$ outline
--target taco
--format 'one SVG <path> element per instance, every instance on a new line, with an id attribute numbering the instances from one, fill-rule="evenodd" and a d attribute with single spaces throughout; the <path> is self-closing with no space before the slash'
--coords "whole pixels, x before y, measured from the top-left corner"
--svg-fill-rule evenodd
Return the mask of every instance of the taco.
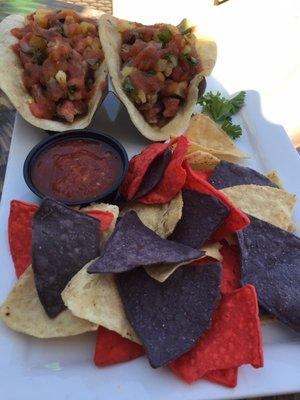
<path id="1" fill-rule="evenodd" d="M 212 40 L 199 36 L 195 27 L 189 27 L 186 21 L 177 26 L 162 23 L 149 26 L 118 19 L 110 15 L 104 14 L 99 18 L 99 33 L 110 75 L 117 95 L 127 108 L 130 118 L 139 131 L 147 138 L 154 141 L 163 141 L 182 132 L 187 126 L 197 101 L 198 95 L 198 87 L 203 77 L 210 74 L 214 66 L 216 58 L 216 45 Z"/>
<path id="2" fill-rule="evenodd" d="M 0 25 L 0 87 L 7 95 L 12 103 L 23 118 L 33 125 L 46 130 L 61 131 L 86 127 L 90 122 L 100 100 L 106 85 L 107 70 L 99 37 L 96 19 L 81 16 L 72 10 L 62 10 L 56 11 L 44 9 L 40 9 L 28 16 L 12 15 L 5 18 Z"/>

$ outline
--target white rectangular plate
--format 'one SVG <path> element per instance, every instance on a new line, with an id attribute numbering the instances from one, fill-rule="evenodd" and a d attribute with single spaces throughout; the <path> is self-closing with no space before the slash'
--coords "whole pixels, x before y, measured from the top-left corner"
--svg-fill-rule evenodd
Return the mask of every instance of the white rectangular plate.
<path id="1" fill-rule="evenodd" d="M 131 400 L 136 398 L 142 400 L 190 400 L 239 398 L 300 391 L 300 338 L 290 330 L 277 324 L 263 327 L 265 365 L 263 369 L 256 370 L 249 366 L 240 367 L 238 385 L 234 390 L 204 381 L 188 385 L 179 380 L 166 368 L 155 370 L 151 369 L 146 359 L 142 358 L 120 365 L 99 369 L 95 367 L 92 360 L 95 342 L 95 333 L 86 334 L 73 338 L 45 340 L 40 340 L 13 332 L 0 323 L 0 388 L 1 398 L 8 400 L 51 400 L 56 398 L 62 400 L 92 400 L 96 399 Z M 300 159 L 282 128 L 271 124 L 264 119 L 258 110 L 258 100 L 255 93 L 250 92 L 247 97 L 247 104 L 238 118 L 243 127 L 243 136 L 236 144 L 251 155 L 251 159 L 245 163 L 263 173 L 276 169 L 279 173 L 286 189 L 300 196 L 299 176 L 300 166 Z M 0 217 L 0 254 L 1 260 L 0 283 L 0 302 L 4 301 L 15 280 L 14 270 L 7 239 L 7 223 L 10 200 L 15 199 L 37 202 L 38 200 L 27 187 L 23 179 L 22 170 L 24 159 L 31 148 L 43 138 L 46 134 L 28 124 L 18 116 L 15 124 L 1 204 Z M 119 139 L 125 145 L 130 156 L 140 151 L 147 143 L 131 124 L 125 111 L 111 95 L 94 117 L 92 127 L 108 132 Z M 222 86 L 211 77 L 208 86 L 214 90 L 222 90 Z M 300 209 L 298 203 L 295 214 L 299 235 L 300 219 Z"/>

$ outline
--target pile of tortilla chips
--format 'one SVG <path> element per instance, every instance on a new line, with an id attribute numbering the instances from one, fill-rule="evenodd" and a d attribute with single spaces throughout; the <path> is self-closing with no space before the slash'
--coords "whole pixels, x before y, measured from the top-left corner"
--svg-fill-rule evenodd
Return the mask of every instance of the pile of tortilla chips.
<path id="1" fill-rule="evenodd" d="M 220 157 L 220 148 L 213 152 L 202 143 L 200 149 L 194 144 L 202 139 L 192 130 L 185 136 L 178 137 L 167 143 L 156 143 L 147 147 L 130 161 L 128 174 L 121 188 L 120 214 L 117 206 L 98 204 L 76 211 L 48 199 L 44 200 L 40 207 L 14 200 L 11 204 L 8 231 L 11 252 L 19 280 L 0 309 L 1 318 L 11 329 L 42 338 L 74 335 L 98 328 L 94 358 L 94 363 L 100 367 L 121 363 L 146 355 L 153 368 L 167 366 L 180 378 L 189 383 L 202 379 L 230 387 L 236 387 L 239 367 L 247 363 L 257 369 L 264 366 L 259 314 L 259 306 L 284 324 L 300 333 L 300 239 L 291 233 L 294 229 L 292 214 L 296 198 L 278 185 L 277 180 L 228 161 L 230 156 Z M 233 158 L 239 155 L 234 151 Z"/>

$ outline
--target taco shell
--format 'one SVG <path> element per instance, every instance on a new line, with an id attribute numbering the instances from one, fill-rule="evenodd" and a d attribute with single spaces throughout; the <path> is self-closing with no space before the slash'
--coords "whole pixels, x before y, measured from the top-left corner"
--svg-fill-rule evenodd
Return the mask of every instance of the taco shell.
<path id="1" fill-rule="evenodd" d="M 190 83 L 189 94 L 185 105 L 181 107 L 175 117 L 162 128 L 154 127 L 148 124 L 144 118 L 122 89 L 121 78 L 121 65 L 120 61 L 121 35 L 117 30 L 118 18 L 105 14 L 99 18 L 99 34 L 107 63 L 110 76 L 116 92 L 119 98 L 125 106 L 133 123 L 140 132 L 148 139 L 154 141 L 162 141 L 167 140 L 171 137 L 176 136 L 184 131 L 188 124 L 198 98 L 198 86 L 203 77 L 210 74 L 214 66 L 216 59 L 216 43 L 211 39 L 197 35 L 198 42 L 196 46 L 203 68 L 202 74 L 196 75 Z"/>
<path id="2" fill-rule="evenodd" d="M 11 46 L 19 41 L 9 32 L 14 28 L 21 28 L 25 26 L 25 17 L 20 15 L 8 15 L 0 24 L 0 87 L 7 96 L 15 108 L 26 121 L 39 128 L 52 131 L 63 131 L 73 129 L 81 129 L 87 127 L 90 123 L 102 96 L 102 92 L 101 87 L 107 76 L 107 67 L 105 61 L 103 61 L 95 74 L 95 84 L 97 88 L 89 103 L 88 113 L 82 117 L 76 118 L 73 123 L 63 122 L 38 118 L 33 115 L 30 110 L 29 105 L 33 100 L 30 94 L 24 86 L 22 80 L 22 74 L 23 68 L 18 57 L 13 51 Z"/>

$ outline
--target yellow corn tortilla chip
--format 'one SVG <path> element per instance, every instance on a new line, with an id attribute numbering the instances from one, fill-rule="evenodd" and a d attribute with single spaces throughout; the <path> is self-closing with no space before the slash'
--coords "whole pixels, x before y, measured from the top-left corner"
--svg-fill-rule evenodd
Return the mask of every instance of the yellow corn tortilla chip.
<path id="1" fill-rule="evenodd" d="M 217 166 L 220 161 L 218 158 L 211 154 L 207 152 L 205 152 L 201 150 L 197 150 L 187 154 L 186 159 L 190 165 L 194 170 L 198 170 L 213 169 Z"/>
<path id="2" fill-rule="evenodd" d="M 12 50 L 11 46 L 19 41 L 10 32 L 12 28 L 23 28 L 25 25 L 25 16 L 17 15 L 8 15 L 0 24 L 0 87 L 6 94 L 11 102 L 24 119 L 35 126 L 46 130 L 57 131 L 62 131 L 72 129 L 80 129 L 88 126 L 95 112 L 102 95 L 101 84 L 106 81 L 107 73 L 107 67 L 104 60 L 95 73 L 95 84 L 97 89 L 90 100 L 87 114 L 78 118 L 72 123 L 63 122 L 38 118 L 33 115 L 30 110 L 29 105 L 33 100 L 29 93 L 24 86 L 22 80 L 22 73 L 23 69 L 20 61 L 17 55 Z"/>
<path id="3" fill-rule="evenodd" d="M 198 95 L 198 86 L 203 77 L 210 74 L 216 61 L 216 43 L 211 39 L 203 37 L 196 33 L 198 43 L 196 46 L 204 69 L 201 74 L 196 75 L 190 83 L 188 96 L 186 101 L 173 119 L 161 128 L 152 126 L 147 123 L 142 115 L 123 91 L 121 79 L 121 62 L 120 58 L 121 40 L 121 35 L 118 31 L 117 27 L 119 19 L 105 13 L 99 20 L 99 33 L 108 67 L 109 73 L 116 92 L 119 98 L 125 106 L 133 123 L 141 133 L 147 138 L 153 141 L 162 141 L 167 140 L 171 137 L 182 133 L 187 126 L 197 101 Z"/>
<path id="4" fill-rule="evenodd" d="M 185 133 L 191 142 L 189 149 L 189 153 L 198 150 L 204 151 L 212 154 L 220 159 L 223 159 L 229 161 L 244 159 L 249 157 L 247 154 L 237 148 L 234 143 L 229 137 L 214 121 L 204 114 L 198 113 L 192 117 L 188 128 Z"/>
<path id="5" fill-rule="evenodd" d="M 115 281 L 114 274 L 107 273 L 97 274 L 87 274 L 88 264 L 79 271 L 72 279 L 62 293 L 62 297 L 65 304 L 74 315 L 116 332 L 122 336 L 140 344 L 140 342 L 133 329 L 127 320 L 124 309 Z"/>
<path id="6" fill-rule="evenodd" d="M 179 192 L 169 203 L 163 204 L 148 205 L 140 203 L 134 203 L 124 207 L 121 212 L 121 216 L 127 212 L 132 210 L 135 211 L 145 226 L 157 233 L 161 238 L 166 238 L 172 233 L 175 228 L 177 223 L 180 219 L 182 215 L 182 211 L 183 203 L 181 192 Z"/>
<path id="7" fill-rule="evenodd" d="M 277 171 L 274 170 L 267 174 L 266 175 L 267 178 L 271 180 L 271 182 L 272 182 L 278 186 L 279 188 L 284 190 L 284 188 L 280 177 L 277 172 Z"/>
<path id="8" fill-rule="evenodd" d="M 232 202 L 232 203 L 243 211 L 255 217 L 270 223 L 290 232 L 294 225 L 292 218 L 293 209 L 296 201 L 296 196 L 281 189 L 271 187 L 254 185 L 239 185 L 223 189 L 222 191 Z"/>
<path id="9" fill-rule="evenodd" d="M 164 282 L 167 278 L 181 266 L 187 264 L 185 263 L 179 263 L 181 264 L 173 265 L 175 264 L 169 265 L 165 264 L 163 265 L 159 265 L 147 267 L 145 267 L 145 269 L 149 276 L 150 276 L 154 279 L 160 282 Z M 202 257 L 208 256 L 216 259 L 217 260 L 222 261 L 223 258 L 219 251 L 219 249 L 223 246 L 218 242 L 215 243 L 207 245 L 205 245 L 200 249 L 206 252 L 206 254 Z M 192 263 L 192 261 L 189 261 L 188 264 Z"/>
<path id="10" fill-rule="evenodd" d="M 32 267 L 30 265 L 16 283 L 6 300 L 0 308 L 0 317 L 8 327 L 18 332 L 24 333 L 39 338 L 45 338 L 64 337 L 76 335 L 89 331 L 97 330 L 97 325 L 82 319 L 76 318 L 69 310 L 65 310 L 56 317 L 52 319 L 47 316 L 37 294 Z"/>
<path id="11" fill-rule="evenodd" d="M 102 211 L 111 213 L 114 215 L 114 219 L 111 223 L 108 230 L 104 232 L 103 233 L 101 240 L 102 243 L 105 243 L 110 236 L 114 230 L 117 218 L 118 218 L 119 214 L 119 210 L 118 206 L 105 203 L 92 203 L 91 205 L 82 208 L 81 211 Z"/>
<path id="12" fill-rule="evenodd" d="M 223 258 L 219 250 L 220 250 L 222 246 L 220 242 L 215 242 L 215 243 L 204 245 L 202 246 L 201 250 L 206 252 L 205 256 L 214 258 L 215 259 L 222 262 Z"/>

